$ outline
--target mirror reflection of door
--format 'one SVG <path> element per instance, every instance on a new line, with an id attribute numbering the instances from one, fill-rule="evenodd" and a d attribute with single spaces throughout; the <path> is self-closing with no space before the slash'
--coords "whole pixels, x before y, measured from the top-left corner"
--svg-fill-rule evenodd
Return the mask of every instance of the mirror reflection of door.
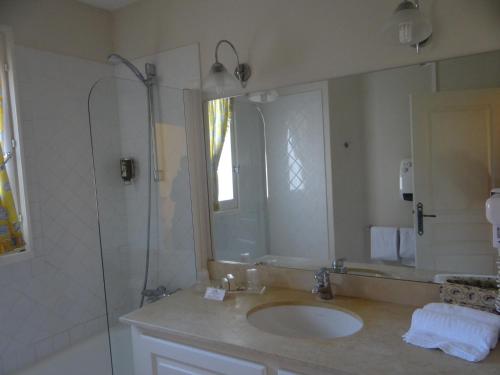
<path id="1" fill-rule="evenodd" d="M 499 154 L 497 150 L 500 142 L 500 89 L 440 92 L 436 94 L 413 95 L 411 99 L 412 133 L 415 183 L 414 204 L 422 203 L 424 214 L 436 215 L 436 217 L 423 217 L 423 233 L 417 236 L 417 268 L 484 274 L 494 274 L 495 252 L 491 245 L 490 237 L 491 227 L 486 220 L 484 212 L 484 204 L 492 187 L 499 186 Z M 415 215 L 415 228 L 417 229 L 418 219 Z"/>

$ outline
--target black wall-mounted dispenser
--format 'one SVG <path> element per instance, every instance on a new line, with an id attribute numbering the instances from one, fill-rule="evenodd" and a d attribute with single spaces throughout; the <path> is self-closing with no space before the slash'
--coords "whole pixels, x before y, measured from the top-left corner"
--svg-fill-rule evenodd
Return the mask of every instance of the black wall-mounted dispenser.
<path id="1" fill-rule="evenodd" d="M 121 158 L 120 161 L 121 177 L 124 183 L 127 184 L 131 184 L 133 179 L 135 178 L 135 164 L 134 159 L 130 158 Z"/>

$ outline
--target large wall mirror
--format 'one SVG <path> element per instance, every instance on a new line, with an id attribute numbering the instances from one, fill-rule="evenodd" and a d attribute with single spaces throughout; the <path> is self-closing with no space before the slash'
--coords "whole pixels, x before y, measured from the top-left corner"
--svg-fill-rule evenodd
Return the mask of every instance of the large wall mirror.
<path id="1" fill-rule="evenodd" d="M 484 206 L 491 189 L 500 186 L 500 51 L 480 54 L 332 79 L 305 85 L 298 85 L 235 97 L 210 100 L 205 103 L 213 255 L 215 259 L 270 264 L 287 267 L 312 268 L 327 266 L 335 259 L 345 258 L 348 272 L 365 275 L 427 281 L 434 281 L 442 274 L 495 275 L 497 251 L 491 245 L 491 227 L 485 219 Z"/>

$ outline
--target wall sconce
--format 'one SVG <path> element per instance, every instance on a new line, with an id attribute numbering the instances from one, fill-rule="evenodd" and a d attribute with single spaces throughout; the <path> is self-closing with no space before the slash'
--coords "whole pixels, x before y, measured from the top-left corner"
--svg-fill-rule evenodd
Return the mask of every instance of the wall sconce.
<path id="1" fill-rule="evenodd" d="M 419 52 L 420 48 L 428 42 L 432 35 L 432 24 L 429 18 L 421 11 L 419 0 L 403 0 L 396 8 L 386 26 L 384 32 L 386 34 L 386 38 L 396 43 L 403 45 L 408 45 L 415 48 Z"/>
<path id="2" fill-rule="evenodd" d="M 233 44 L 227 40 L 220 40 L 217 44 L 215 50 L 215 62 L 212 66 L 205 82 L 204 88 L 209 91 L 213 91 L 214 88 L 217 94 L 218 95 L 222 95 L 225 90 L 234 90 L 238 88 L 238 81 L 243 89 L 245 88 L 247 82 L 251 75 L 251 69 L 249 65 L 245 63 L 240 63 L 238 54 Z M 222 43 L 228 44 L 232 49 L 236 57 L 237 65 L 234 72 L 234 76 L 230 74 L 224 65 L 218 60 L 218 50 Z"/>

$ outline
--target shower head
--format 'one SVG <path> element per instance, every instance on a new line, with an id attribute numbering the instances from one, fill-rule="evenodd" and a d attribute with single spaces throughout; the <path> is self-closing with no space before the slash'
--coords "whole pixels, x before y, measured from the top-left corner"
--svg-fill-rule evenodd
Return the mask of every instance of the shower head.
<path id="1" fill-rule="evenodd" d="M 117 54 L 113 53 L 108 56 L 108 62 L 114 65 L 118 65 L 118 64 L 122 63 L 128 67 L 138 79 L 142 81 L 145 85 L 146 84 L 148 83 L 148 79 L 141 73 L 137 67 L 128 60 L 125 58 Z"/>
<path id="2" fill-rule="evenodd" d="M 275 90 L 270 90 L 268 91 L 262 91 L 248 94 L 248 98 L 251 102 L 260 103 L 269 103 L 275 101 L 279 96 L 278 92 Z"/>

